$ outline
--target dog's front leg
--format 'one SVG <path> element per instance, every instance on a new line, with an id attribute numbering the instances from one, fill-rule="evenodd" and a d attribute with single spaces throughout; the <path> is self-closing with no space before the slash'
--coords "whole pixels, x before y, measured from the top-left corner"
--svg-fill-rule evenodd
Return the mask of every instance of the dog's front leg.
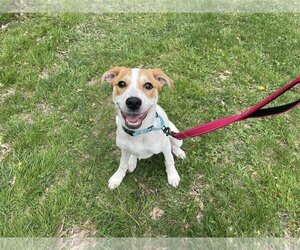
<path id="1" fill-rule="evenodd" d="M 130 153 L 127 151 L 122 149 L 121 152 L 121 157 L 119 167 L 117 171 L 113 174 L 109 180 L 109 185 L 108 185 L 110 189 L 113 189 L 119 186 L 125 176 L 126 172 L 128 168 L 128 162 L 130 157 Z"/>
<path id="2" fill-rule="evenodd" d="M 175 166 L 174 158 L 171 152 L 171 146 L 170 144 L 166 147 L 165 147 L 163 152 L 165 159 L 165 163 L 167 175 L 168 182 L 171 186 L 176 187 L 177 187 L 180 181 L 180 178 Z"/>

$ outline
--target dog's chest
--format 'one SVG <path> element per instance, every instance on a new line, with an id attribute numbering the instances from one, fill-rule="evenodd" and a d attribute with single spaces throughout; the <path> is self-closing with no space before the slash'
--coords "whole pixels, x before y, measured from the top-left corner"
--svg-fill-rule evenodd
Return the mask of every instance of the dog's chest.
<path id="1" fill-rule="evenodd" d="M 166 139 L 165 137 L 157 136 L 157 134 L 153 134 L 150 132 L 149 134 L 140 136 L 138 137 L 127 137 L 129 136 L 123 137 L 122 135 L 118 136 L 117 137 L 116 142 L 118 147 L 125 150 L 129 152 L 136 157 L 140 159 L 145 159 L 150 157 L 154 154 L 159 154 L 162 150 L 162 146 L 165 142 L 164 139 Z M 158 132 L 153 132 L 156 133 Z"/>

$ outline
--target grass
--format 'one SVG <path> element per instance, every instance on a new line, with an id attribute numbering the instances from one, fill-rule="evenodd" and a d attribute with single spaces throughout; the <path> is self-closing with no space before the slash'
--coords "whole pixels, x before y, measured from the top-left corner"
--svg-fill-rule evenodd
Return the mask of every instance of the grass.
<path id="1" fill-rule="evenodd" d="M 294 78 L 299 75 L 300 33 L 299 27 L 300 15 L 284 14 L 109 14 L 102 15 L 58 14 L 2 14 L 0 18 L 0 99 L 1 103 L 0 122 L 0 171 L 0 236 L 5 237 L 51 237 L 74 234 L 79 231 L 85 236 L 120 236 L 217 237 L 300 236 L 300 157 L 299 108 L 278 117 L 242 122 L 202 137 L 186 140 L 183 147 L 187 154 L 187 160 L 175 162 L 182 181 L 176 190 L 167 184 L 163 158 L 161 154 L 140 162 L 134 174 L 127 175 L 122 184 L 116 191 L 110 191 L 107 186 L 108 179 L 117 168 L 120 154 L 115 144 L 114 108 L 111 99 L 111 91 L 109 85 L 99 86 L 98 81 L 101 74 L 114 65 L 127 66 L 161 67 L 175 82 L 174 92 L 163 89 L 159 101 L 175 124 L 182 130 L 200 123 L 242 111 L 249 107 Z M 150 214 L 155 206 L 165 211 L 164 216 L 159 220 L 153 220 Z M 295 90 L 283 97 L 278 103 L 299 98 L 299 91 Z M 266 91 L 257 90 L 260 85 L 266 86 Z"/>

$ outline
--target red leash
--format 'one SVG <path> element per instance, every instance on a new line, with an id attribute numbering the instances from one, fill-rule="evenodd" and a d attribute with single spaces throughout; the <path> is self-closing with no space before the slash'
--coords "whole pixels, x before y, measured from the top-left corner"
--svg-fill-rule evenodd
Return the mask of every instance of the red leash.
<path id="1" fill-rule="evenodd" d="M 200 135 L 206 134 L 226 126 L 232 123 L 244 120 L 250 118 L 256 118 L 278 114 L 285 112 L 295 107 L 300 104 L 300 99 L 291 103 L 275 107 L 268 108 L 262 109 L 266 105 L 274 100 L 293 87 L 300 83 L 300 75 L 299 77 L 287 84 L 283 87 L 271 95 L 255 105 L 241 114 L 230 116 L 213 121 L 200 125 L 178 133 L 172 131 L 170 134 L 174 137 L 178 139 L 183 139 L 191 137 L 202 136 Z"/>

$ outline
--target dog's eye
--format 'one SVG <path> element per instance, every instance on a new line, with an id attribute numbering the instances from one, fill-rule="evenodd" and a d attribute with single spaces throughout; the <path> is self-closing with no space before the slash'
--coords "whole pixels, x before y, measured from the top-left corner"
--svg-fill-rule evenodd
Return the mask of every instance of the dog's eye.
<path id="1" fill-rule="evenodd" d="M 124 81 L 120 81 L 118 84 L 118 87 L 123 88 L 127 85 L 126 84 Z"/>
<path id="2" fill-rule="evenodd" d="M 144 88 L 148 90 L 151 90 L 153 87 L 154 86 L 150 83 L 148 82 L 144 84 Z"/>

